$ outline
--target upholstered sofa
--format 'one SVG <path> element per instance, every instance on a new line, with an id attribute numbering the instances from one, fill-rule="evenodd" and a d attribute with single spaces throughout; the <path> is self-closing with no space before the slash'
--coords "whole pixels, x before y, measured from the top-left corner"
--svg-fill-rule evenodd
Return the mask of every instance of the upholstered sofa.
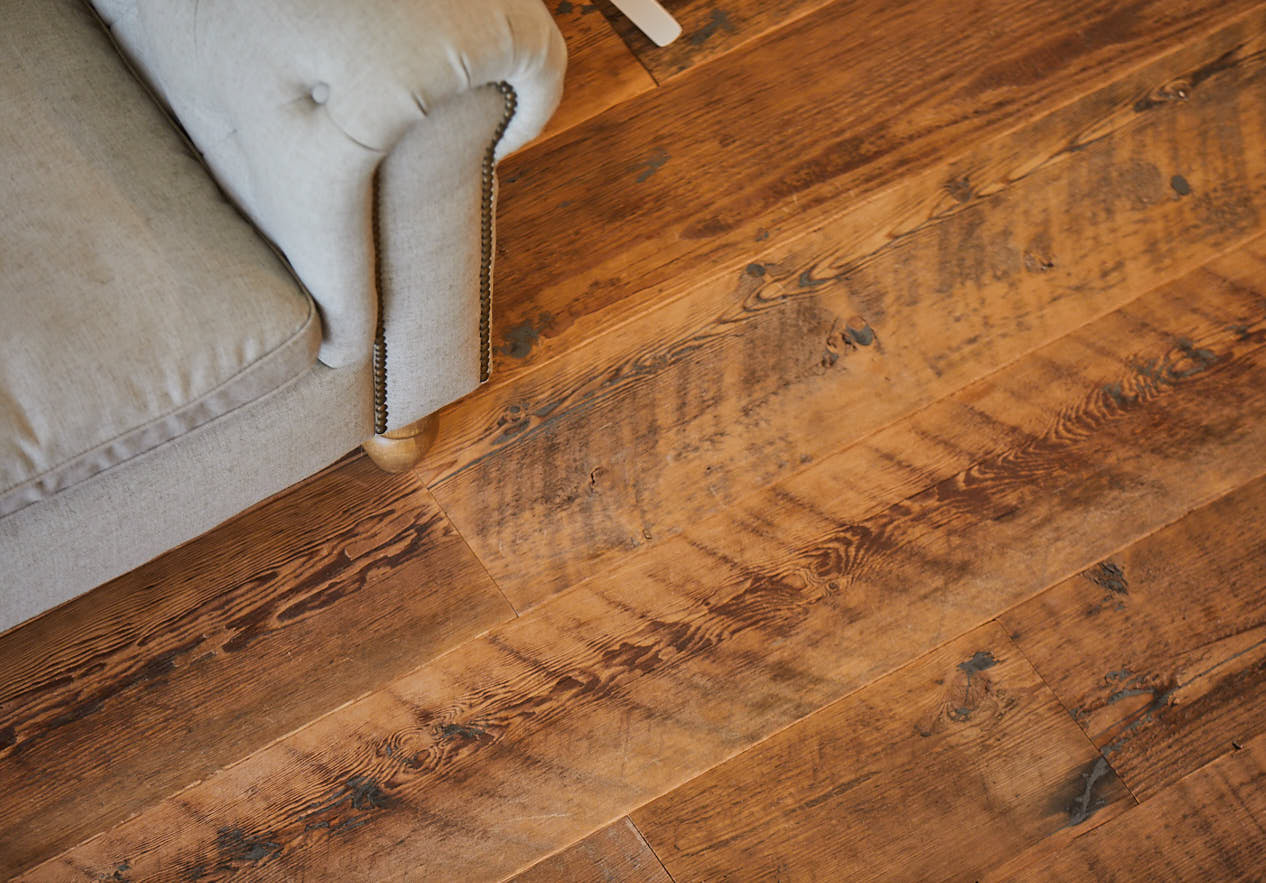
<path id="1" fill-rule="evenodd" d="M 113 578 L 322 468 L 367 440 L 388 460 L 435 409 L 473 390 L 488 374 L 496 161 L 538 134 L 559 100 L 565 56 L 562 40 L 542 0 L 94 0 L 5 0 L 0 15 L 0 344 L 0 631 Z"/>

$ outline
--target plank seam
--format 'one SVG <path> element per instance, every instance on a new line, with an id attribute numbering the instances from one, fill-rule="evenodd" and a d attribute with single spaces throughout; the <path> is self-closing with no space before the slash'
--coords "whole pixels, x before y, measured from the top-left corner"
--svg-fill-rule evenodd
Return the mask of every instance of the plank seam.
<path id="1" fill-rule="evenodd" d="M 655 858 L 667 878 L 675 883 L 675 879 L 669 871 L 661 858 L 630 816 L 626 815 L 625 818 L 627 819 L 630 826 L 647 849 Z"/>
<path id="2" fill-rule="evenodd" d="M 575 356 L 635 324 L 656 311 L 667 308 L 734 273 L 743 262 L 728 263 L 654 302 L 643 305 L 599 332 L 571 347 L 552 354 L 506 379 L 494 379 L 484 387 L 489 393 L 508 388 L 535 375 L 559 359 Z M 1007 180 L 1006 185 L 966 203 L 956 204 L 893 237 L 877 248 L 853 258 L 836 277 L 844 276 L 867 265 L 908 239 L 949 220 L 961 213 L 1012 191 L 1014 187 L 1107 135 L 1099 135 L 1085 141 L 1074 141 L 1018 176 Z M 1001 142 L 1028 127 L 1050 118 L 1070 105 L 1109 88 L 1134 75 L 1140 70 L 1183 52 L 1193 44 L 1232 27 L 1266 7 L 1265 2 L 1199 33 L 1191 39 L 1175 46 L 1168 52 L 1146 58 L 1114 79 L 1079 94 L 1043 114 L 970 144 L 956 153 L 947 153 L 939 162 L 952 166 L 979 148 Z M 841 211 L 826 215 L 801 229 L 787 232 L 776 245 L 788 251 L 824 228 L 879 200 L 901 186 L 903 180 L 930 173 L 936 163 L 931 163 L 870 192 Z M 539 436 L 547 427 L 571 414 L 573 409 L 565 408 L 518 434 L 510 441 L 425 482 L 426 486 L 433 490 L 459 477 L 484 462 Z M 1109 134 L 1125 133 L 1141 124 L 1142 115 L 1136 115 Z M 1259 230 L 1214 255 L 1212 260 L 1247 243 L 1263 233 Z M 1065 332 L 1033 346 L 1037 349 L 1065 336 Z M 1111 310 L 1093 317 L 1090 321 L 1100 318 Z"/>
<path id="3" fill-rule="evenodd" d="M 1181 53 L 1192 45 L 1239 24 L 1266 8 L 1266 2 L 1261 2 L 1238 14 L 1197 31 L 1168 51 L 1142 58 L 1112 79 L 1071 95 L 1039 115 L 969 143 L 958 152 L 949 152 L 924 166 L 910 169 L 909 174 L 880 186 L 836 213 L 830 213 L 800 229 L 789 232 L 776 244 L 782 248 L 789 248 L 821 229 L 878 200 L 900 186 L 902 180 L 927 173 L 938 163 L 951 166 L 982 146 L 997 143 L 1054 115 L 1072 105 L 1132 77 L 1144 69 Z M 483 388 L 490 392 L 508 387 L 542 370 L 560 358 L 577 353 L 641 320 L 644 316 L 682 300 L 700 288 L 733 273 L 743 262 L 736 261 L 654 302 L 647 304 L 574 346 L 549 355 L 535 364 L 499 381 L 495 378 Z M 549 419 L 522 433 L 509 443 L 426 483 L 431 489 L 452 479 L 486 459 L 512 447 L 539 433 L 540 429 L 549 424 Z M 1006 187 L 981 197 L 986 200 L 1008 190 L 1011 186 L 1032 176 L 1061 155 L 1063 151 L 1008 182 Z M 869 259 L 922 228 L 922 224 L 859 258 L 854 263 Z M 600 119 L 616 107 L 622 107 L 657 90 L 653 89 L 616 104 L 589 119 Z M 928 221 L 926 225 L 946 219 L 965 209 L 968 204 L 956 206 Z M 1135 125 L 1134 120 L 1115 131 L 1126 131 Z"/>

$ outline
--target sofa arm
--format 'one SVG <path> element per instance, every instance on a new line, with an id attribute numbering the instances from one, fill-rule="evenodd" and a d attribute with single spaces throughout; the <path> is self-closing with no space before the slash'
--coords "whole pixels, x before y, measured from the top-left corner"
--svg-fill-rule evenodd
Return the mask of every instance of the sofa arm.
<path id="1" fill-rule="evenodd" d="M 479 298 L 479 268 L 490 244 L 480 240 L 483 158 L 491 148 L 493 161 L 537 135 L 558 103 L 566 54 L 561 36 L 542 0 L 92 0 L 122 49 L 174 113 L 226 192 L 279 248 L 316 301 L 324 324 L 320 360 L 334 367 L 365 362 L 373 349 L 381 296 L 391 358 L 413 372 L 447 368 L 432 342 L 471 338 L 463 327 L 446 336 L 445 323 L 470 323 L 470 300 Z M 433 396 L 387 393 L 392 427 L 415 418 L 476 376 Z M 436 289 L 406 290 L 425 282 L 425 260 L 445 265 L 431 274 L 448 280 Z M 374 244 L 375 225 L 384 251 L 393 265 L 379 266 Z M 432 343 L 410 344 L 415 331 Z M 403 308 L 414 298 L 420 309 Z"/>

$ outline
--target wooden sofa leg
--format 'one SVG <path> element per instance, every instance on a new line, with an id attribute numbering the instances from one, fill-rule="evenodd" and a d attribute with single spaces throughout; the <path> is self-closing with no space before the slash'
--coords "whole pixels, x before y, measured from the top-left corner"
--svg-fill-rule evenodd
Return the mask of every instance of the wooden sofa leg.
<path id="1" fill-rule="evenodd" d="M 363 443 L 363 448 L 377 466 L 387 472 L 398 473 L 409 471 L 418 465 L 435 440 L 438 429 L 438 420 L 433 414 L 413 423 L 381 435 L 375 435 Z"/>

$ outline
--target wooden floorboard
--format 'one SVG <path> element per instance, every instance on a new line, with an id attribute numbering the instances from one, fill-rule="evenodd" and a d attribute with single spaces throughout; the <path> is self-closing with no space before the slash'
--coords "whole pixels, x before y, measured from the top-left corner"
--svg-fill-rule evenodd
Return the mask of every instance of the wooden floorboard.
<path id="1" fill-rule="evenodd" d="M 287 737 L 31 872 L 30 880 L 109 875 L 124 860 L 137 877 L 242 872 L 262 879 L 348 874 L 384 877 L 406 867 L 419 876 L 461 866 L 474 878 L 499 878 L 527 867 L 872 681 L 1262 474 L 1266 431 L 1266 297 L 1241 281 L 1262 258 L 1244 250 L 1138 300 L 739 505 L 616 571 L 603 575 Z"/>
<path id="2" fill-rule="evenodd" d="M 673 47 L 652 48 L 605 4 L 548 1 L 571 53 L 563 104 L 544 136 L 502 163 L 494 381 L 440 413 L 440 440 L 418 472 L 387 477 L 356 456 L 109 585 L 0 637 L 0 871 L 40 880 L 376 879 L 663 880 L 893 876 L 977 879 L 1251 879 L 1266 860 L 1266 203 L 1266 7 L 1262 0 L 1092 0 L 1071 17 L 1061 0 L 914 3 L 910 0 L 666 0 L 686 28 Z"/>
<path id="3" fill-rule="evenodd" d="M 1115 0 L 1094 0 L 1070 17 L 1065 0 L 991 0 L 974 4 L 910 3 L 888 15 L 889 0 L 841 0 L 751 46 L 610 109 L 589 121 L 510 158 L 501 167 L 493 383 L 503 383 L 715 274 L 737 273 L 791 235 L 809 232 L 906 178 L 939 169 L 924 197 L 966 192 L 952 166 L 971 147 L 1025 125 L 1130 74 L 1261 5 L 1259 0 L 1140 0 L 1124 14 Z M 1142 92 L 1191 72 L 1181 65 Z M 1246 26 L 1240 41 L 1261 33 Z"/>
<path id="4" fill-rule="evenodd" d="M 980 879 L 1046 864 L 1111 806 L 1111 815 L 1157 793 L 1224 754 L 1238 751 L 1266 730 L 1266 639 L 1266 478 L 1257 480 L 1149 536 L 1007 613 L 978 640 L 958 639 L 959 665 L 944 648 L 908 667 L 827 708 L 632 814 L 636 824 L 675 878 L 692 880 L 787 876 L 793 879 Z M 1023 782 L 1067 761 L 1034 732 L 978 732 L 952 742 L 948 755 L 931 750 L 927 739 L 956 736 L 978 724 L 984 708 L 992 725 L 1017 708 L 1017 691 L 993 675 L 1006 650 L 1020 660 L 1049 701 L 1049 725 L 1069 745 L 1080 744 L 1085 763 L 1062 804 Z M 1098 866 L 1092 874 L 1054 879 L 1107 879 Z M 1062 730 L 1087 730 L 1078 741 Z M 1138 866 L 1120 864 L 1137 880 Z"/>
<path id="5" fill-rule="evenodd" d="M 553 1 L 550 6 L 566 42 L 568 59 L 562 102 L 541 136 L 540 141 L 571 128 L 613 106 L 655 86 L 655 82 L 642 64 L 623 42 L 606 19 L 590 4 Z"/>
<path id="6" fill-rule="evenodd" d="M 1051 589 L 1001 618 L 1021 648 L 1138 798 L 1145 799 L 1234 747 L 1266 731 L 1266 480 L 1259 480 Z M 1254 276 L 1257 285 L 1266 275 L 1265 265 Z"/>
<path id="7" fill-rule="evenodd" d="M 513 615 L 512 610 L 414 475 L 388 476 L 359 455 L 149 564 L 0 637 L 0 871 L 14 871 L 47 858 L 194 782 L 349 700 L 368 692 Z"/>
<path id="8" fill-rule="evenodd" d="M 659 83 L 705 61 L 735 50 L 826 5 L 830 0 L 733 0 L 720 4 L 712 0 L 660 0 L 682 26 L 682 36 L 666 47 L 658 47 L 608 0 L 596 0 L 594 6 L 602 11 L 615 29 Z M 889 3 L 889 7 L 895 10 L 901 5 Z"/>
<path id="9" fill-rule="evenodd" d="M 441 414 L 441 445 L 426 466 L 434 493 L 520 612 L 748 494 L 1002 366 L 1266 228 L 1266 157 L 1242 145 L 1266 141 L 1266 16 L 1253 42 L 1233 28 L 1159 69 L 1151 69 L 972 154 L 962 173 L 980 189 L 962 204 L 938 185 L 934 204 L 909 203 L 926 189 L 918 182 L 746 267 L 698 288 L 617 333 L 608 334 L 519 381 L 487 391 Z M 1135 113 L 1139 94 L 1220 57 L 1220 78 L 1209 76 L 1183 100 Z M 479 419 L 478 437 L 461 431 L 465 419 Z M 900 215 L 909 222 L 896 230 L 884 225 Z"/>
<path id="10" fill-rule="evenodd" d="M 1116 881 L 1157 880 L 1198 883 L 1216 880 L 1261 881 L 1266 865 L 1266 736 L 1261 736 L 1163 789 L 1137 807 L 1073 841 L 1054 856 L 986 876 L 987 880 L 1038 881 L 1094 880 L 1109 883 Z"/>
<path id="11" fill-rule="evenodd" d="M 969 880 L 1034 843 L 1053 838 L 1068 839 L 1134 805 L 1132 797 L 1001 628 L 992 623 L 975 630 L 793 726 L 632 814 L 636 825 L 674 880 L 786 879 L 795 880 Z"/>
<path id="12" fill-rule="evenodd" d="M 514 883 L 611 883 L 672 883 L 672 879 L 629 818 L 625 817 L 592 834 L 566 850 L 546 859 L 513 878 Z"/>

